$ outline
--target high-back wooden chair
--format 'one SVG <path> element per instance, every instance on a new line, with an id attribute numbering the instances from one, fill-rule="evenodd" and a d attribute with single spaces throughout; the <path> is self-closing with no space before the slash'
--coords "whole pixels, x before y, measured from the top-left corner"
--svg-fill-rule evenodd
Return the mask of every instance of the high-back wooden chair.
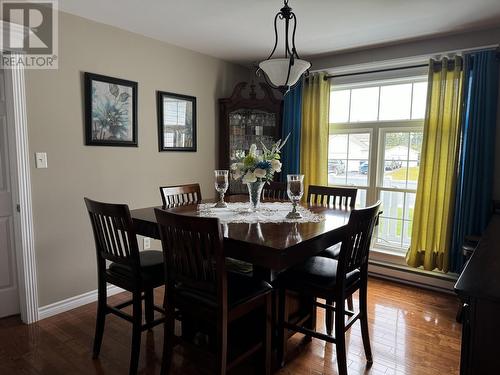
<path id="1" fill-rule="evenodd" d="M 264 369 L 261 373 L 270 374 L 270 340 L 271 288 L 269 284 L 256 281 L 250 277 L 226 272 L 222 229 L 217 218 L 194 217 L 179 215 L 164 210 L 154 209 L 159 227 L 164 253 L 167 276 L 166 299 L 166 320 L 164 338 L 164 349 L 161 374 L 167 373 L 171 366 L 174 341 L 174 320 L 177 309 L 184 318 L 189 317 L 196 321 L 202 321 L 214 328 L 215 334 L 215 350 L 216 374 L 222 374 L 261 348 L 265 354 Z M 262 311 L 262 327 L 260 340 L 242 353 L 232 354 L 227 348 L 242 347 L 238 345 L 228 345 L 228 326 L 235 320 L 248 315 L 255 310 Z M 240 345 L 245 338 L 241 337 Z"/>
<path id="2" fill-rule="evenodd" d="M 302 264 L 287 271 L 279 277 L 279 340 L 278 353 L 279 361 L 283 364 L 286 352 L 285 329 L 296 331 L 320 339 L 336 344 L 338 366 L 340 375 L 347 375 L 347 367 L 345 333 L 358 319 L 361 324 L 361 330 L 366 359 L 369 364 L 373 362 L 368 330 L 367 299 L 368 260 L 370 244 L 373 232 L 377 220 L 380 202 L 370 207 L 352 211 L 344 233 L 340 254 L 337 260 L 319 256 L 312 257 Z M 286 301 L 286 290 L 290 290 L 313 298 L 317 307 L 321 307 L 335 314 L 335 336 L 331 336 L 331 329 L 325 334 L 288 321 Z M 359 290 L 359 312 L 344 308 L 346 298 Z M 334 303 L 326 303 L 316 302 L 317 297 Z"/>
<path id="3" fill-rule="evenodd" d="M 357 189 L 355 188 L 325 186 L 311 185 L 308 187 L 307 200 L 307 204 L 314 205 L 327 206 L 333 208 L 349 208 L 353 209 L 355 206 L 357 194 Z M 340 244 L 336 244 L 322 251 L 322 252 L 318 255 L 334 259 L 338 258 L 340 251 Z M 332 325 L 328 323 L 331 320 L 331 315 L 328 311 L 325 316 L 327 323 L 327 327 Z M 353 304 L 352 295 L 348 299 L 348 305 L 349 309 L 353 310 Z"/>
<path id="4" fill-rule="evenodd" d="M 287 190 L 287 186 L 286 182 L 277 182 L 273 181 L 268 184 L 264 185 L 262 193 L 262 200 L 288 200 Z"/>
<path id="5" fill-rule="evenodd" d="M 354 208 L 356 202 L 357 192 L 356 188 L 311 185 L 308 187 L 307 200 L 308 204 L 325 206 L 336 207 L 345 207 Z"/>
<path id="6" fill-rule="evenodd" d="M 201 202 L 202 198 L 200 187 L 201 186 L 197 183 L 191 184 L 172 186 L 164 186 L 160 187 L 160 191 L 163 203 L 163 207 L 171 207 L 190 204 L 195 204 Z"/>
<path id="7" fill-rule="evenodd" d="M 136 374 L 138 366 L 141 336 L 141 332 L 163 322 L 163 319 L 154 320 L 154 310 L 163 311 L 160 307 L 154 305 L 153 289 L 164 284 L 163 254 L 159 251 L 147 251 L 139 252 L 136 235 L 128 206 L 124 204 L 115 204 L 103 203 L 84 198 L 93 230 L 97 258 L 98 290 L 98 303 L 96 327 L 93 350 L 93 357 L 97 358 L 100 351 L 103 335 L 106 315 L 112 313 L 132 323 L 133 327 L 131 356 L 129 374 Z M 107 305 L 107 283 L 111 283 L 132 293 L 132 300 L 113 306 Z M 133 314 L 129 315 L 120 309 L 133 304 Z M 142 323 L 142 298 L 145 298 L 145 314 L 146 324 Z M 106 268 L 106 261 L 111 261 L 110 265 Z"/>

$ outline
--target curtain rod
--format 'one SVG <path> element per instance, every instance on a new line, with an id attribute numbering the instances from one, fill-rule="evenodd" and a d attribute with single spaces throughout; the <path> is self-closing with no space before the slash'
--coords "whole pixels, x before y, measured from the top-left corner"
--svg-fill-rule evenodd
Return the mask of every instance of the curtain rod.
<path id="1" fill-rule="evenodd" d="M 409 69 L 416 68 L 428 67 L 430 63 L 424 63 L 426 64 L 421 64 L 398 67 L 381 69 L 374 70 L 364 71 L 349 73 L 338 74 L 326 75 L 324 76 L 324 80 L 328 80 L 334 78 L 338 78 L 352 76 L 368 74 L 379 73 Z M 500 59 L 500 53 L 497 48 L 496 58 Z M 436 66 L 437 65 L 441 64 L 441 61 L 435 61 Z M 454 60 L 449 60 L 450 64 Z"/>
<path id="2" fill-rule="evenodd" d="M 374 70 L 341 74 L 325 75 L 324 78 L 326 80 L 333 78 L 337 78 L 351 76 L 367 74 L 378 73 L 401 70 L 416 68 L 427 67 L 430 65 L 427 63 L 423 64 L 407 66 L 391 68 L 389 68 Z"/>

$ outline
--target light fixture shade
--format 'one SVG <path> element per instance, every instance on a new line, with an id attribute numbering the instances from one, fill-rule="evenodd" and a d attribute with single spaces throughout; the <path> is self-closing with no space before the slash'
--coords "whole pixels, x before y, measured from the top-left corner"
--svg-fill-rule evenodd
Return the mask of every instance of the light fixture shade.
<path id="1" fill-rule="evenodd" d="M 266 60 L 259 63 L 259 68 L 265 73 L 272 84 L 279 87 L 286 86 L 293 86 L 299 79 L 302 75 L 311 65 L 309 62 L 301 59 L 294 59 L 294 64 L 291 66 L 289 78 L 288 72 L 290 61 L 288 58 L 276 58 Z M 287 76 L 289 81 L 287 83 Z"/>

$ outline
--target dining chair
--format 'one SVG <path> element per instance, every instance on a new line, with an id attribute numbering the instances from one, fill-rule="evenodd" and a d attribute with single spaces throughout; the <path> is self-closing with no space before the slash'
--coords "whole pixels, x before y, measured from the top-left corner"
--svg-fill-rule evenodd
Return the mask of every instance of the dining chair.
<path id="1" fill-rule="evenodd" d="M 357 193 L 357 188 L 327 186 L 309 185 L 307 195 L 307 203 L 316 205 L 327 206 L 333 206 L 355 208 Z"/>
<path id="2" fill-rule="evenodd" d="M 264 368 L 260 373 L 270 374 L 271 330 L 271 287 L 268 283 L 235 273 L 227 272 L 225 262 L 223 238 L 218 218 L 190 217 L 176 214 L 160 209 L 155 209 L 164 254 L 167 279 L 166 294 L 166 319 L 164 337 L 164 346 L 161 374 L 167 374 L 171 366 L 174 343 L 178 338 L 174 336 L 174 318 L 180 314 L 184 325 L 184 319 L 204 323 L 212 328 L 212 347 L 215 357 L 215 373 L 224 374 L 233 367 L 261 349 L 264 355 Z M 247 324 L 248 336 L 257 336 L 257 343 L 252 343 L 248 349 L 240 353 L 234 353 L 229 349 L 241 348 L 246 340 L 247 335 L 239 335 L 231 344 L 228 335 L 232 332 L 229 327 L 240 319 L 259 318 L 262 324 Z"/>
<path id="3" fill-rule="evenodd" d="M 346 209 L 349 208 L 353 209 L 355 206 L 357 194 L 357 188 L 338 187 L 324 186 L 310 185 L 308 189 L 307 199 L 307 203 L 311 205 L 316 205 L 342 208 Z M 322 252 L 320 255 L 328 257 L 333 259 L 337 259 L 340 252 L 340 244 L 335 244 Z"/>
<path id="4" fill-rule="evenodd" d="M 340 254 L 338 260 L 319 256 L 311 257 L 303 263 L 284 272 L 277 281 L 279 300 L 278 316 L 279 324 L 278 357 L 279 363 L 283 366 L 286 352 L 285 330 L 291 330 L 336 344 L 338 368 L 340 375 L 347 375 L 347 367 L 345 332 L 358 320 L 360 321 L 362 338 L 367 361 L 370 365 L 373 361 L 369 338 L 367 308 L 367 284 L 369 248 L 381 201 L 370 207 L 352 211 L 344 231 Z M 292 322 L 288 320 L 286 294 L 287 290 L 295 292 L 301 295 L 313 297 L 315 306 L 335 313 L 335 337 L 329 332 L 325 334 Z M 359 289 L 359 312 L 345 308 L 345 299 Z M 317 298 L 334 301 L 327 303 L 318 302 Z"/>
<path id="5" fill-rule="evenodd" d="M 287 190 L 287 186 L 286 182 L 280 182 L 272 181 L 264 186 L 262 193 L 262 200 L 288 200 Z"/>
<path id="6" fill-rule="evenodd" d="M 139 252 L 136 235 L 128 206 L 124 204 L 112 204 L 99 202 L 84 198 L 89 215 L 94 236 L 97 259 L 98 291 L 97 318 L 93 349 L 93 359 L 98 358 L 103 337 L 106 315 L 111 313 L 132 323 L 133 329 L 131 354 L 129 370 L 129 374 L 136 374 L 138 367 L 141 337 L 141 332 L 163 322 L 164 318 L 154 320 L 154 310 L 165 312 L 162 308 L 154 305 L 154 298 L 153 289 L 165 284 L 163 260 L 163 255 L 161 251 L 145 251 Z M 132 293 L 132 299 L 114 306 L 107 305 L 107 283 L 111 283 Z M 145 325 L 142 320 L 142 302 L 143 298 L 145 302 Z M 125 313 L 122 309 L 132 304 L 132 315 Z M 111 262 L 107 268 L 106 264 L 107 261 Z"/>
<path id="7" fill-rule="evenodd" d="M 162 196 L 163 207 L 171 206 L 177 206 L 182 205 L 193 204 L 201 202 L 202 198 L 200 187 L 201 186 L 198 183 L 192 184 L 169 186 L 161 186 L 160 188 L 161 198 Z"/>
<path id="8" fill-rule="evenodd" d="M 311 205 L 317 205 L 347 209 L 348 208 L 353 209 L 355 206 L 357 194 L 357 189 L 355 188 L 326 186 L 310 185 L 308 189 L 307 199 L 307 203 Z M 339 242 L 322 251 L 319 255 L 329 258 L 338 259 L 341 246 Z M 347 300 L 348 307 L 351 311 L 353 308 L 353 301 L 351 295 Z M 327 322 L 332 321 L 332 313 L 327 311 L 325 318 Z M 331 327 L 331 323 L 327 323 L 327 327 Z M 327 303 L 331 303 L 331 301 L 327 301 Z"/>

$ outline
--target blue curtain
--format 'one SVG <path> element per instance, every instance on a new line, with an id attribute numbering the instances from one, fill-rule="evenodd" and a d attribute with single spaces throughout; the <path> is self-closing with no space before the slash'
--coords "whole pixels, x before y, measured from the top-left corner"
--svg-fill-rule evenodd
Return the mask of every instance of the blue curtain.
<path id="1" fill-rule="evenodd" d="M 497 113 L 499 74 L 499 62 L 494 50 L 471 53 L 464 56 L 464 108 L 461 128 L 462 136 L 457 184 L 452 244 L 450 255 L 451 271 L 460 272 L 464 261 L 461 248 L 463 244 L 464 237 L 468 235 L 480 235 L 484 230 L 490 218 L 492 208 L 492 192 L 494 165 L 495 136 Z"/>
<path id="2" fill-rule="evenodd" d="M 296 85 L 285 94 L 284 99 L 282 130 L 282 139 L 284 140 L 287 135 L 290 134 L 289 138 L 281 153 L 282 169 L 281 177 L 282 181 L 286 181 L 287 174 L 296 174 L 300 173 L 300 152 L 301 130 L 302 106 L 302 81 L 299 81 Z"/>

